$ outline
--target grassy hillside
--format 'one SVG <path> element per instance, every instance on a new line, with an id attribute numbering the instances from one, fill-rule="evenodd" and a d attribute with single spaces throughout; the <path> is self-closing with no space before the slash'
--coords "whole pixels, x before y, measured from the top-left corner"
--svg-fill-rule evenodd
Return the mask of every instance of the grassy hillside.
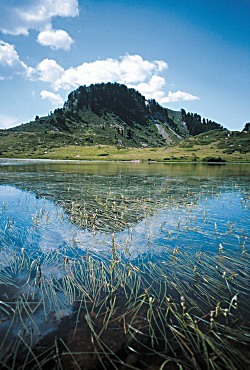
<path id="1" fill-rule="evenodd" d="M 148 100 L 137 91 L 116 83 L 108 83 L 80 87 L 70 93 L 63 107 L 44 117 L 36 117 L 34 121 L 6 130 L 0 131 L 0 157 L 32 158 L 87 159 L 129 160 L 133 159 L 161 161 L 238 161 L 242 162 L 249 161 L 249 132 L 231 133 L 223 128 L 220 124 L 206 119 L 195 113 L 186 113 L 183 109 L 178 112 L 162 107 L 154 100 Z"/>
<path id="2" fill-rule="evenodd" d="M 13 146 L 13 151 L 19 148 L 24 152 L 32 150 L 39 152 L 41 148 L 51 149 L 49 148 L 71 145 L 114 145 L 124 147 L 135 147 L 139 148 L 150 147 L 158 147 L 172 144 L 190 136 L 190 126 L 193 133 L 208 131 L 211 126 L 211 122 L 200 117 L 199 115 L 187 113 L 183 110 L 178 112 L 162 107 L 154 100 L 148 100 L 137 91 L 124 85 L 107 83 L 80 87 L 70 93 L 67 100 L 62 108 L 56 109 L 47 116 L 43 117 L 36 116 L 35 120 L 8 130 L 17 133 L 17 145 Z M 222 129 L 222 126 L 214 122 L 212 127 Z M 6 152 L 6 145 L 1 150 Z"/>
<path id="3" fill-rule="evenodd" d="M 24 132 L 0 131 L 0 157 L 21 158 L 40 158 L 63 159 L 98 160 L 133 160 L 170 162 L 175 161 L 184 161 L 205 162 L 211 159 L 232 162 L 250 162 L 250 132 L 234 132 L 215 130 L 181 141 L 177 144 L 171 146 L 139 148 L 131 147 L 124 147 L 113 145 L 81 145 L 79 138 L 75 137 L 75 142 L 70 141 L 72 137 L 60 132 L 53 133 L 49 133 L 46 139 L 36 133 Z M 62 141 L 65 144 L 61 145 Z"/>
<path id="4" fill-rule="evenodd" d="M 126 147 L 157 147 L 176 142 L 184 137 L 188 137 L 188 132 L 182 121 L 180 112 L 173 112 L 162 107 L 154 101 L 148 102 L 140 93 L 133 89 L 128 89 L 126 86 L 117 84 L 99 84 L 88 87 L 81 87 L 69 94 L 68 100 L 65 103 L 63 108 L 57 109 L 49 115 L 44 117 L 38 117 L 33 121 L 13 128 L 7 131 L 18 133 L 18 140 L 24 150 L 33 145 L 34 148 L 43 146 L 48 148 L 69 145 L 96 145 L 100 144 L 105 145 L 114 145 Z M 24 134 L 30 137 L 25 138 Z"/>
<path id="5" fill-rule="evenodd" d="M 108 144 L 124 146 L 143 147 L 147 146 L 154 147 L 165 145 L 166 141 L 159 133 L 156 125 L 157 121 L 148 120 L 146 125 L 143 126 L 136 122 L 129 126 L 121 119 L 113 113 L 106 113 L 101 116 L 99 116 L 85 107 L 77 112 L 77 116 L 72 116 L 60 118 L 57 113 L 47 117 L 43 117 L 31 122 L 14 128 L 8 131 L 17 133 L 22 141 L 22 145 L 25 147 L 28 140 L 21 134 L 30 136 L 30 140 L 34 140 L 33 145 L 47 144 L 45 146 L 51 147 L 51 145 L 60 146 L 71 144 L 81 145 L 98 144 Z M 164 128 L 171 142 L 177 141 L 179 138 L 166 124 L 159 122 Z"/>

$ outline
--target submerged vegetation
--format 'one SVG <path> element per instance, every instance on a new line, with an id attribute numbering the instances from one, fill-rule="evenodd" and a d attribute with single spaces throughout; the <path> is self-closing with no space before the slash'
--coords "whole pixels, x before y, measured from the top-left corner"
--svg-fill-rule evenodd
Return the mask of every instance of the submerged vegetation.
<path id="1" fill-rule="evenodd" d="M 250 261 L 248 247 L 249 184 L 247 175 L 241 180 L 230 166 L 223 176 L 224 166 L 217 173 L 214 167 L 202 174 L 188 171 L 183 179 L 177 172 L 141 169 L 114 168 L 111 174 L 108 166 L 97 172 L 90 168 L 82 172 L 73 167 L 61 168 L 38 164 L 40 172 L 25 165 L 3 169 L 0 181 L 6 185 L 0 188 L 0 306 L 0 368 L 5 369 L 178 369 L 245 369 L 250 365 L 249 356 L 250 341 L 249 330 Z M 2 180 L 8 170 L 8 180 Z"/>
<path id="2" fill-rule="evenodd" d="M 248 365 L 249 332 L 244 319 L 248 309 L 249 285 L 249 258 L 247 254 L 241 259 L 238 254 L 226 253 L 213 256 L 209 253 L 198 253 L 194 254 L 177 249 L 170 250 L 166 249 L 156 263 L 151 256 L 145 256 L 132 262 L 123 258 L 117 250 L 114 238 L 112 254 L 102 259 L 90 251 L 81 258 L 70 257 L 65 253 L 51 252 L 34 259 L 28 259 L 23 251 L 20 255 L 9 258 L 8 270 L 1 268 L 1 280 L 4 285 L 4 293 L 10 298 L 1 303 L 3 334 L 1 349 L 5 353 L 0 363 L 7 368 L 33 369 L 44 368 L 80 368 L 84 369 L 99 368 L 109 369 L 124 368 L 149 368 L 152 364 L 162 369 L 171 363 L 173 369 L 189 368 L 198 369 L 243 369 Z M 39 341 L 44 321 L 47 325 L 56 328 L 56 336 L 49 333 Z M 10 342 L 11 332 L 19 324 L 18 334 Z M 19 276 L 20 286 L 13 286 L 12 280 Z M 48 267 L 56 264 L 53 271 L 48 274 Z M 15 302 L 9 294 L 15 292 Z M 39 314 L 41 322 L 36 322 Z M 8 253 L 5 247 L 3 252 Z"/>

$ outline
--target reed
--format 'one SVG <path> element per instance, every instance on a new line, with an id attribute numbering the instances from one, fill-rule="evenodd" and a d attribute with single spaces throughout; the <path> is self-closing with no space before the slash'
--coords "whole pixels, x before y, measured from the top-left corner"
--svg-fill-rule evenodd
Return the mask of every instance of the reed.
<path id="1" fill-rule="evenodd" d="M 65 215 L 61 210 L 53 215 L 45 201 L 40 210 L 36 202 L 32 223 L 33 239 L 29 242 L 27 229 L 15 225 L 9 217 L 1 221 L 0 248 L 0 285 L 1 289 L 0 312 L 1 326 L 0 365 L 6 369 L 42 369 L 53 364 L 55 369 L 65 369 L 70 362 L 74 368 L 83 369 L 83 359 L 90 357 L 100 369 L 148 368 L 153 364 L 162 370 L 170 366 L 179 369 L 239 369 L 249 366 L 248 351 L 250 347 L 249 325 L 250 265 L 246 232 L 236 222 L 213 219 L 209 207 L 209 194 L 203 189 L 198 193 L 186 188 L 186 198 L 181 202 L 173 196 L 169 189 L 148 190 L 142 194 L 139 186 L 134 184 L 133 195 L 127 192 L 124 184 L 124 193 L 104 188 L 93 196 L 90 190 L 83 191 L 83 200 L 70 198 L 64 204 L 68 217 L 85 231 L 90 245 L 86 246 L 76 234 L 57 248 L 35 250 L 32 246 L 35 238 L 52 226 L 65 224 Z M 162 216 L 159 226 L 155 220 L 159 209 L 171 212 L 171 223 Z M 196 243 L 201 235 L 213 244 L 213 250 L 204 249 Z M 101 235 L 105 241 L 105 251 L 99 252 L 96 245 Z M 44 332 L 44 325 L 53 328 L 56 337 L 52 341 L 48 332 Z M 143 246 L 137 242 L 140 231 L 138 224 L 143 229 Z M 233 249 L 229 246 L 230 237 L 237 241 Z M 214 188 L 210 192 L 219 198 L 221 193 Z M 241 201 L 242 207 L 248 208 L 248 204 L 246 198 Z M 8 212 L 8 204 L 3 204 L 1 212 Z M 83 347 L 75 346 L 78 340 Z M 67 333 L 62 328 L 69 325 Z M 49 342 L 44 344 L 43 335 Z M 133 250 L 136 245 L 138 256 Z M 126 229 L 126 237 L 121 238 Z"/>

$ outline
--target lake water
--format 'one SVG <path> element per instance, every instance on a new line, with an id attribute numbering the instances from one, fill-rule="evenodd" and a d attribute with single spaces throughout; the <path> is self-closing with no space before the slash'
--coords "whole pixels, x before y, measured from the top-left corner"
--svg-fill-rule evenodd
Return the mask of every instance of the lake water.
<path id="1" fill-rule="evenodd" d="M 74 326 L 74 335 L 78 329 L 74 325 L 76 310 L 80 318 L 81 290 L 78 285 L 77 268 L 82 262 L 88 270 L 87 280 L 90 273 L 90 263 L 96 263 L 95 274 L 101 267 L 107 270 L 105 278 L 113 279 L 109 264 L 116 273 L 120 286 L 127 270 L 129 277 L 138 270 L 140 274 L 140 282 L 136 274 L 133 292 L 137 289 L 136 300 L 143 291 L 151 289 L 151 299 L 162 301 L 162 296 L 167 294 L 176 302 L 186 294 L 188 303 L 198 310 L 208 311 L 214 309 L 220 298 L 231 309 L 233 296 L 237 296 L 242 302 L 240 313 L 241 320 L 247 320 L 247 308 L 249 280 L 249 210 L 250 166 L 246 164 L 229 164 L 223 165 L 130 163 L 11 160 L 0 159 L 0 315 L 2 323 L 0 334 L 1 340 L 0 358 L 5 364 L 12 359 L 8 354 L 13 343 L 17 354 L 23 343 L 30 348 L 49 336 L 59 336 L 62 320 L 67 320 L 69 333 Z M 88 313 L 88 303 L 92 302 L 91 314 L 96 315 L 95 299 L 88 296 L 87 290 L 93 290 L 93 296 L 101 293 L 89 282 L 83 292 L 88 298 L 84 305 Z M 190 288 L 193 280 L 201 276 L 205 280 L 215 282 L 213 287 Z M 71 350 L 77 348 L 73 333 L 70 338 L 64 334 L 64 340 Z M 164 294 L 160 291 L 164 283 L 168 288 Z M 100 292 L 105 285 L 102 280 Z M 100 279 L 93 275 L 93 281 Z M 203 298 L 211 293 L 211 298 Z M 104 313 L 100 307 L 100 317 Z M 117 265 L 121 270 L 119 277 Z M 15 339 L 18 332 L 19 342 Z M 126 304 L 124 295 L 122 302 Z"/>
<path id="2" fill-rule="evenodd" d="M 122 247 L 127 243 L 130 254 L 134 256 L 148 251 L 150 240 L 150 252 L 159 253 L 165 245 L 197 249 L 216 251 L 220 243 L 225 244 L 225 248 L 237 249 L 239 243 L 247 240 L 249 213 L 249 192 L 250 166 L 241 164 L 212 166 L 181 164 L 165 165 L 159 164 L 109 163 L 53 162 L 13 160 L 9 161 L 0 160 L 0 183 L 1 229 L 5 229 L 7 222 L 12 226 L 9 231 L 15 229 L 28 230 L 25 241 L 23 234 L 18 246 L 25 242 L 26 249 L 34 251 L 62 248 L 67 245 L 72 247 L 75 242 L 80 249 L 92 248 L 97 251 L 107 252 L 110 247 L 112 233 L 115 232 L 117 240 Z M 131 227 L 133 231 L 133 239 L 128 241 Z"/>

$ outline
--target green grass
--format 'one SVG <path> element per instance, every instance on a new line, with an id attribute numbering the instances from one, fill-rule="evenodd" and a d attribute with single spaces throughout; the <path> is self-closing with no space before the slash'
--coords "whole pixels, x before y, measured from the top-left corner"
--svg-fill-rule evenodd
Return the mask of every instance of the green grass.
<path id="1" fill-rule="evenodd" d="M 58 159 L 101 160 L 122 161 L 138 160 L 143 161 L 150 161 L 173 162 L 177 161 L 186 162 L 202 162 L 207 158 L 220 158 L 224 161 L 229 162 L 250 162 L 250 133 L 240 132 L 234 132 L 230 134 L 228 131 L 220 131 L 216 130 L 181 141 L 177 144 L 170 146 L 136 148 L 113 145 L 91 145 L 81 144 L 82 141 L 75 135 L 69 135 L 64 132 L 48 132 L 43 136 L 35 132 L 22 132 L 0 131 L 0 158 L 35 158 Z"/>

